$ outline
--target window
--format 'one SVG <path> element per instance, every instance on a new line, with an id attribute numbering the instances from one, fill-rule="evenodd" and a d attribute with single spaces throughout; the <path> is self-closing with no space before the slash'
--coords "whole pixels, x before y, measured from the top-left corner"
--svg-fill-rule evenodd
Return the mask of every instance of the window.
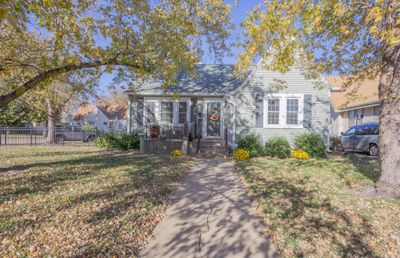
<path id="1" fill-rule="evenodd" d="M 179 102 L 178 105 L 178 123 L 181 124 L 186 123 L 187 121 L 188 108 L 188 104 L 185 100 L 184 102 Z"/>
<path id="2" fill-rule="evenodd" d="M 275 125 L 279 124 L 280 105 L 280 99 L 268 99 L 268 121 L 267 123 L 271 125 Z"/>
<path id="3" fill-rule="evenodd" d="M 298 124 L 299 108 L 299 99 L 287 99 L 287 107 L 286 120 L 286 124 L 291 125 L 296 125 Z"/>
<path id="4" fill-rule="evenodd" d="M 189 121 L 190 100 L 185 100 L 173 101 L 169 99 L 163 99 L 147 99 L 145 102 L 144 122 L 149 123 L 157 123 L 159 122 L 165 124 L 182 124 Z"/>
<path id="5" fill-rule="evenodd" d="M 301 94 L 271 94 L 266 97 L 264 104 L 265 111 L 264 118 L 264 127 L 277 128 L 303 128 L 303 116 L 304 96 Z"/>
<path id="6" fill-rule="evenodd" d="M 173 102 L 168 101 L 162 101 L 161 104 L 161 122 L 166 123 L 173 123 Z"/>
<path id="7" fill-rule="evenodd" d="M 146 115 L 147 123 L 156 123 L 156 102 L 154 101 L 148 101 L 147 104 L 146 111 Z"/>
<path id="8" fill-rule="evenodd" d="M 369 135 L 370 133 L 369 134 L 369 129 L 368 125 L 361 125 L 363 126 L 358 126 L 356 132 L 357 135 Z"/>
<path id="9" fill-rule="evenodd" d="M 374 106 L 374 111 L 373 111 L 375 116 L 379 116 L 380 114 L 380 110 L 379 106 Z"/>
<path id="10" fill-rule="evenodd" d="M 364 125 L 358 126 L 357 131 L 357 135 L 378 135 L 379 133 L 379 126 L 374 124 L 366 124 L 368 125 Z"/>
<path id="11" fill-rule="evenodd" d="M 107 122 L 103 122 L 103 125 L 107 125 L 108 123 Z"/>
<path id="12" fill-rule="evenodd" d="M 354 135 L 356 131 L 356 127 L 353 127 L 349 129 L 343 134 L 347 136 Z"/>

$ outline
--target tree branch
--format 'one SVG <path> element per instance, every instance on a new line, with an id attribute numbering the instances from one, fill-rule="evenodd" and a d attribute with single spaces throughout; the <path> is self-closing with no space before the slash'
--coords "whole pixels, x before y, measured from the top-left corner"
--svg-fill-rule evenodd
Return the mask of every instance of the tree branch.
<path id="1" fill-rule="evenodd" d="M 55 68 L 44 72 L 40 74 L 26 82 L 21 86 L 10 93 L 0 96 L 0 108 L 6 106 L 8 103 L 24 94 L 26 92 L 32 89 L 40 83 L 49 78 L 53 76 L 58 74 L 90 68 L 94 68 L 103 66 L 108 65 L 117 65 L 128 66 L 134 68 L 140 69 L 145 67 L 135 64 L 131 64 L 123 63 L 117 60 L 117 57 L 111 59 L 103 61 L 100 60 L 88 62 L 84 62 L 77 64 L 70 64 Z"/>

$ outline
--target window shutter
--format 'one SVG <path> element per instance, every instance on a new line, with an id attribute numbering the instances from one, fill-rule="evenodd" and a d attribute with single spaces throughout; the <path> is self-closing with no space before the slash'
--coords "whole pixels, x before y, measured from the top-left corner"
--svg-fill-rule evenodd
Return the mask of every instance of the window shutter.
<path id="1" fill-rule="evenodd" d="M 312 95 L 304 95 L 304 107 L 303 124 L 304 128 L 311 129 L 312 127 Z"/>
<path id="2" fill-rule="evenodd" d="M 256 110 L 255 115 L 256 116 L 255 119 L 256 119 L 255 124 L 257 128 L 262 128 L 263 126 L 264 109 L 263 104 L 263 95 L 261 94 L 256 94 L 255 102 L 255 106 Z"/>
<path id="3" fill-rule="evenodd" d="M 138 126 L 143 126 L 144 110 L 144 99 L 142 98 L 138 98 L 137 101 L 137 115 L 136 117 L 137 121 L 136 121 Z"/>

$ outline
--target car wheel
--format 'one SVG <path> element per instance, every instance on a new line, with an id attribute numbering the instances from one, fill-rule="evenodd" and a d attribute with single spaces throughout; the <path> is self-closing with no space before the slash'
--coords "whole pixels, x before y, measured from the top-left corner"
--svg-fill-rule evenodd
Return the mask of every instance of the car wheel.
<path id="1" fill-rule="evenodd" d="M 371 156 L 378 156 L 379 154 L 379 147 L 377 145 L 373 144 L 371 146 L 370 144 L 369 153 Z"/>
<path id="2" fill-rule="evenodd" d="M 58 144 L 63 142 L 64 138 L 62 135 L 57 135 L 55 139 L 55 142 L 58 143 Z"/>
<path id="3" fill-rule="evenodd" d="M 95 138 L 92 134 L 92 136 L 89 136 L 87 140 L 87 142 L 92 142 L 96 139 Z"/>

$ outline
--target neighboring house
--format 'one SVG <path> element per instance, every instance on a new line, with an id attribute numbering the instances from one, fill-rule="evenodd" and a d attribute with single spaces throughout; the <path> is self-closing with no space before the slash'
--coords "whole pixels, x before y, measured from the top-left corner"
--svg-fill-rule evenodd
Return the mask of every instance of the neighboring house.
<path id="1" fill-rule="evenodd" d="M 179 85 L 165 88 L 160 81 L 149 81 L 136 90 L 127 92 L 129 96 L 128 123 L 128 132 L 137 130 L 148 133 L 148 125 L 155 123 L 162 125 L 167 124 L 178 126 L 187 122 L 195 124 L 197 135 L 204 139 L 225 139 L 230 143 L 235 142 L 239 134 L 255 133 L 261 136 L 263 142 L 274 136 L 283 136 L 292 141 L 295 136 L 307 131 L 318 132 L 327 142 L 329 135 L 329 91 L 328 84 L 323 80 L 309 80 L 305 78 L 299 69 L 294 68 L 285 74 L 266 71 L 259 65 L 254 68 L 246 78 L 240 79 L 234 78 L 234 65 L 196 65 L 197 77 L 188 77 L 183 73 L 178 76 Z M 286 85 L 284 89 L 277 91 L 273 90 L 277 79 L 284 80 Z"/>
<path id="2" fill-rule="evenodd" d="M 340 133 L 357 124 L 372 122 L 379 122 L 379 118 L 380 112 L 378 92 L 379 81 L 378 79 L 372 80 L 367 80 L 360 82 L 355 82 L 351 85 L 345 86 L 346 77 L 336 76 L 325 77 L 326 79 L 331 86 L 331 123 L 330 134 L 337 137 Z"/>
<path id="3" fill-rule="evenodd" d="M 126 131 L 127 125 L 127 108 L 119 106 L 105 106 L 87 105 L 79 107 L 77 111 L 73 114 L 73 118 L 72 118 L 74 126 L 82 126 L 86 124 L 94 125 L 100 131 L 104 132 L 108 132 L 112 131 L 119 132 Z"/>

